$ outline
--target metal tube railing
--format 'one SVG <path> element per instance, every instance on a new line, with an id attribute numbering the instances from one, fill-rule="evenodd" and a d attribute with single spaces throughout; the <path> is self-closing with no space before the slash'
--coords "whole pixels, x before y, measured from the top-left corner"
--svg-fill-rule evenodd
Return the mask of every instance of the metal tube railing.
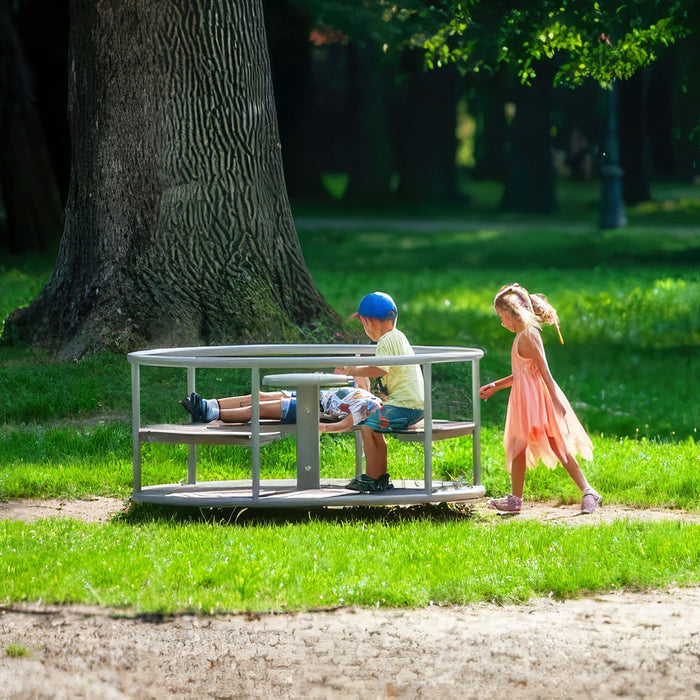
<path id="1" fill-rule="evenodd" d="M 481 349 L 450 346 L 413 346 L 415 355 L 391 356 L 375 356 L 375 345 L 350 344 L 326 345 L 276 345 L 209 346 L 182 348 L 164 348 L 132 352 L 126 357 L 132 366 L 132 441 L 134 492 L 141 492 L 141 449 L 139 433 L 141 426 L 140 397 L 140 366 L 175 367 L 187 368 L 188 394 L 195 390 L 195 373 L 197 368 L 245 368 L 251 370 L 252 415 L 251 446 L 252 491 L 254 499 L 258 499 L 260 492 L 260 428 L 259 397 L 261 368 L 274 369 L 278 368 L 320 370 L 341 364 L 349 367 L 370 364 L 382 366 L 420 364 L 423 370 L 425 399 L 424 436 L 424 472 L 426 493 L 432 489 L 432 376 L 431 365 L 437 363 L 470 362 L 472 371 L 472 414 L 475 427 L 473 437 L 473 466 L 474 484 L 479 486 L 481 477 L 479 371 L 479 360 L 484 354 Z M 196 445 L 190 445 L 188 460 L 188 483 L 196 483 Z"/>

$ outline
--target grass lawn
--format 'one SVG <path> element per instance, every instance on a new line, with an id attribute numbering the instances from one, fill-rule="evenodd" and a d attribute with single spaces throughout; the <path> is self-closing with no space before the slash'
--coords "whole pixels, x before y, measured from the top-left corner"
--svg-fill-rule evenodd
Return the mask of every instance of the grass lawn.
<path id="1" fill-rule="evenodd" d="M 308 212 L 298 212 L 300 238 L 308 265 L 320 290 L 343 317 L 354 312 L 362 295 L 377 288 L 391 293 L 400 307 L 399 325 L 413 343 L 477 346 L 486 350 L 480 369 L 483 382 L 508 374 L 512 334 L 503 329 L 491 306 L 494 293 L 505 283 L 518 281 L 531 291 L 544 292 L 559 311 L 566 345 L 560 346 L 550 326 L 543 333 L 550 368 L 594 440 L 595 460 L 581 466 L 608 503 L 700 511 L 700 452 L 697 441 L 700 326 L 700 210 L 695 189 L 667 190 L 661 200 L 627 212 L 631 225 L 621 230 L 597 231 L 588 188 L 569 191 L 570 212 L 546 219 L 495 214 L 487 204 L 464 212 L 405 213 L 393 219 L 372 213 L 311 219 Z M 166 509 L 140 507 L 104 526 L 71 521 L 0 522 L 0 604 L 23 600 L 77 601 L 161 611 L 313 608 L 320 605 L 418 605 L 486 600 L 517 601 L 536 595 L 574 596 L 584 592 L 700 583 L 700 526 L 689 524 L 619 522 L 571 529 L 515 519 L 505 527 L 492 528 L 463 512 L 438 510 L 415 518 L 397 519 L 394 514 L 327 519 L 311 515 L 287 521 L 221 519 L 208 512 L 190 518 Z M 0 350 L 0 499 L 108 496 L 127 498 L 131 489 L 130 382 L 125 357 L 105 354 L 75 363 L 57 363 L 37 350 L 2 346 Z M 507 391 L 483 403 L 482 480 L 490 496 L 509 492 L 502 443 Z M 0 319 L 34 297 L 51 272 L 51 259 L 0 259 Z M 185 420 L 179 405 L 185 374 L 151 367 L 143 376 L 145 420 Z M 579 494 L 562 469 L 539 467 L 527 473 L 525 499 L 577 503 Z M 247 477 L 248 455 L 244 449 L 199 449 L 198 476 L 203 479 Z M 185 475 L 185 447 L 147 445 L 143 473 L 149 483 L 178 481 Z M 456 478 L 471 472 L 469 439 L 435 444 L 435 477 Z M 469 390 L 456 367 L 446 366 L 434 375 L 434 400 L 439 417 L 451 417 L 453 399 L 466 400 Z M 352 471 L 353 449 L 350 437 L 323 435 L 323 476 L 345 477 Z M 263 450 L 263 477 L 290 477 L 296 472 L 291 437 Z M 395 477 L 421 477 L 423 456 L 417 446 L 390 442 L 389 471 Z M 198 388 L 212 396 L 246 392 L 246 378 L 238 373 L 198 372 Z"/>

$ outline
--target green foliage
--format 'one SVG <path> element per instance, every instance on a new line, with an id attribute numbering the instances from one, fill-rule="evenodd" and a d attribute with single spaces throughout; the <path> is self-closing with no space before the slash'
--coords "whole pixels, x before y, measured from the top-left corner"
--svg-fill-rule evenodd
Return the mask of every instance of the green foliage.
<path id="1" fill-rule="evenodd" d="M 660 51 L 695 31 L 693 8 L 677 0 L 630 0 L 623 4 L 602 1 L 578 0 L 447 0 L 437 3 L 426 3 L 422 0 L 405 0 L 389 3 L 382 0 L 366 0 L 360 3 L 330 2 L 323 0 L 294 0 L 320 25 L 339 29 L 353 41 L 368 41 L 391 54 L 409 47 L 425 50 L 427 68 L 438 68 L 454 62 L 465 72 L 495 71 L 500 63 L 507 63 L 524 83 L 529 83 L 551 60 L 554 64 L 553 76 L 556 84 L 578 85 L 590 78 L 606 86 L 616 79 L 627 79 L 640 68 L 654 61 Z"/>
<path id="2" fill-rule="evenodd" d="M 16 643 L 9 643 L 5 649 L 5 655 L 10 658 L 21 658 L 29 656 L 28 650 L 24 647 Z"/>
<path id="3" fill-rule="evenodd" d="M 556 59 L 554 83 L 576 85 L 589 78 L 607 86 L 615 79 L 627 79 L 640 68 L 654 61 L 658 50 L 689 34 L 686 5 L 675 0 L 649 2 L 645 0 L 632 0 L 622 5 L 604 2 L 591 3 L 587 0 L 540 0 L 528 3 L 496 0 L 487 2 L 473 0 L 472 2 L 452 1 L 416 10 L 419 16 L 441 23 L 439 29 L 422 40 L 428 66 L 432 69 L 453 61 L 467 71 L 493 70 L 502 62 L 510 65 L 523 83 L 529 83 L 542 68 L 544 62 Z"/>

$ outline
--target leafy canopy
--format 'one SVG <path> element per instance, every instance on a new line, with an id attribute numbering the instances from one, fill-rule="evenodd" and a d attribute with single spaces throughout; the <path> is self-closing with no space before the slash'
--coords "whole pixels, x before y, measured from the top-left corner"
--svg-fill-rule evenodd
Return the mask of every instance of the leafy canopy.
<path id="1" fill-rule="evenodd" d="M 555 59 L 554 84 L 578 85 L 590 78 L 606 86 L 616 79 L 627 79 L 640 68 L 654 61 L 658 50 L 692 33 L 695 3 L 676 0 L 601 0 L 595 3 L 588 0 L 444 0 L 437 2 L 426 0 L 295 0 L 312 14 L 316 21 L 340 30 L 351 39 L 379 43 L 385 52 L 409 47 L 424 50 L 427 68 L 437 68 L 454 62 L 465 72 L 494 71 L 504 62 L 513 69 L 523 83 L 530 83 L 547 59 Z"/>
<path id="2" fill-rule="evenodd" d="M 577 85 L 590 78 L 607 85 L 614 79 L 627 79 L 639 69 L 655 60 L 657 50 L 688 34 L 686 5 L 676 0 L 628 0 L 624 2 L 577 0 L 536 0 L 527 2 L 503 0 L 453 0 L 426 7 L 416 12 L 440 18 L 438 30 L 422 39 L 428 66 L 432 68 L 453 62 L 470 71 L 493 70 L 502 62 L 514 68 L 522 83 L 529 83 L 536 75 L 541 62 L 547 59 L 556 59 L 555 83 Z"/>

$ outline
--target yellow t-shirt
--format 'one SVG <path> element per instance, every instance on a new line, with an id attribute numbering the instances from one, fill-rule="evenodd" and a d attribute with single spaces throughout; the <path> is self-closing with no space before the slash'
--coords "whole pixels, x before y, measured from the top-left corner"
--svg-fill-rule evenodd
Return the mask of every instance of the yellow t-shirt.
<path id="1" fill-rule="evenodd" d="M 376 347 L 377 365 L 388 373 L 381 379 L 386 388 L 386 396 L 385 403 L 398 407 L 423 410 L 424 406 L 424 389 L 422 373 L 419 364 L 381 366 L 381 357 L 413 355 L 415 354 L 405 335 L 399 329 L 395 328 L 380 337 Z"/>

